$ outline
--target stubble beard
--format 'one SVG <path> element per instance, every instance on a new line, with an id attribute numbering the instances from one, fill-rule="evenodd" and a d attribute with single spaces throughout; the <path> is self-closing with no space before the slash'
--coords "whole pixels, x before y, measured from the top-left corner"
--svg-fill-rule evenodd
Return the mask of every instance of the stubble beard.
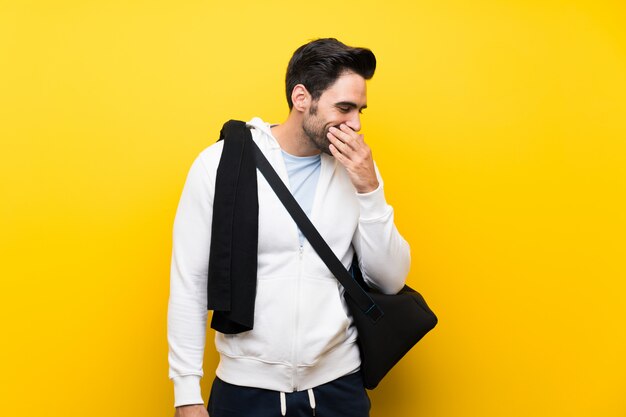
<path id="1" fill-rule="evenodd" d="M 329 148 L 330 142 L 327 137 L 328 130 L 322 120 L 316 117 L 317 113 L 317 104 L 313 104 L 309 110 L 307 117 L 305 117 L 302 124 L 302 128 L 309 141 L 314 147 L 331 156 L 332 154 Z"/>

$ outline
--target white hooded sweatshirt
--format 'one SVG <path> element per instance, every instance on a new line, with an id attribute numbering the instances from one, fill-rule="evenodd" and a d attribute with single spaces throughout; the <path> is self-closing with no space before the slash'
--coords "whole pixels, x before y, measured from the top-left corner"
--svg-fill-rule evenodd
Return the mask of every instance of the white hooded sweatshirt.
<path id="1" fill-rule="evenodd" d="M 300 245 L 297 226 L 262 175 L 257 171 L 259 207 L 258 266 L 253 330 L 233 335 L 215 333 L 215 345 L 221 357 L 216 375 L 228 383 L 287 392 L 306 390 L 358 370 L 361 361 L 356 343 L 357 333 L 343 297 L 343 288 L 307 241 Z M 188 173 L 174 220 L 170 291 L 168 311 L 169 377 L 174 381 L 175 406 L 203 403 L 199 383 L 203 373 L 203 359 L 207 321 L 207 283 L 215 177 L 223 146 L 221 141 L 204 149 L 194 161 Z M 330 155 L 321 153 L 321 168 L 310 219 L 342 263 L 349 269 L 355 249 L 359 256 L 361 272 L 368 284 L 386 293 L 396 293 L 403 287 L 410 265 L 410 248 L 394 226 L 393 209 L 385 201 L 383 183 L 377 168 L 379 188 L 366 194 L 357 193 L 344 167 Z M 289 180 L 279 144 L 271 134 L 270 125 L 255 117 L 248 123 L 254 140 L 288 188 Z"/>

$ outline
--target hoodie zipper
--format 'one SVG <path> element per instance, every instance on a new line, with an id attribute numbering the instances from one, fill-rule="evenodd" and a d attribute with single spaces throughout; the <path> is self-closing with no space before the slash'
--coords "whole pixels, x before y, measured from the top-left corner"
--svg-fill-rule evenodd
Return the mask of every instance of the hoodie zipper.
<path id="1" fill-rule="evenodd" d="M 301 281 L 302 269 L 303 251 L 303 247 L 301 244 L 298 251 L 298 270 L 296 292 L 296 300 L 295 323 L 293 359 L 292 387 L 294 391 L 298 391 L 298 383 L 299 385 L 298 376 L 297 364 L 298 362 L 299 328 L 299 311 L 300 293 Z"/>

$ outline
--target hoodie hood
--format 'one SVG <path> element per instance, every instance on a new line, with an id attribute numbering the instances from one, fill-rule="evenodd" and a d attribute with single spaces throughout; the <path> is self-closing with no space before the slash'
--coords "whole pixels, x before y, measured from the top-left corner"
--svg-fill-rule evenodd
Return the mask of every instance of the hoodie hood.
<path id="1" fill-rule="evenodd" d="M 256 129 L 262 133 L 262 139 L 272 148 L 280 148 L 280 145 L 275 137 L 271 134 L 271 128 L 272 124 L 265 122 L 259 117 L 255 117 L 246 123 L 247 126 L 252 127 Z"/>

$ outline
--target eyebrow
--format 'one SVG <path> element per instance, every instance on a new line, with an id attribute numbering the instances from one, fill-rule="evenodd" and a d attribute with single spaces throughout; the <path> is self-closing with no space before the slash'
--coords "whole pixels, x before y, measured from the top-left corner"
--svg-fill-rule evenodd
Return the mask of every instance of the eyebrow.
<path id="1" fill-rule="evenodd" d="M 353 102 L 345 101 L 341 102 L 335 103 L 335 106 L 338 107 L 342 106 L 346 106 L 354 108 L 358 108 L 357 104 Z M 361 111 L 367 108 L 367 105 L 365 105 L 358 109 Z"/>

